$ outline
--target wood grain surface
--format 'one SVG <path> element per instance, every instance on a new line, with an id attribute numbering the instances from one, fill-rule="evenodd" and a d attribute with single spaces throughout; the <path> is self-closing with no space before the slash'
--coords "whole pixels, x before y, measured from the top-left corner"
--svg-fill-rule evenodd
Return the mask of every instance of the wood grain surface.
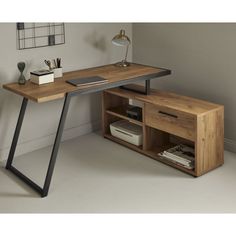
<path id="1" fill-rule="evenodd" d="M 3 88 L 36 102 L 40 103 L 62 98 L 64 97 L 66 93 L 84 89 L 85 87 L 81 88 L 72 85 L 66 82 L 67 80 L 72 79 L 88 77 L 93 76 L 100 76 L 108 80 L 109 85 L 110 84 L 136 78 L 138 77 L 161 73 L 165 72 L 170 73 L 169 70 L 136 64 L 132 64 L 128 67 L 117 67 L 112 64 L 103 66 L 68 72 L 64 73 L 62 78 L 56 78 L 54 83 L 45 84 L 41 85 L 34 84 L 29 81 L 24 85 L 20 85 L 17 83 L 4 84 Z M 100 85 L 90 85 L 86 89 L 93 88 Z"/>
<path id="2" fill-rule="evenodd" d="M 224 107 L 222 106 L 217 109 L 204 115 L 198 116 L 197 123 L 197 139 L 195 145 L 196 166 L 196 176 L 199 176 L 221 165 L 223 165 L 224 161 Z"/>
<path id="3" fill-rule="evenodd" d="M 108 93 L 124 97 L 129 98 L 143 102 L 149 103 L 151 104 L 160 106 L 185 113 L 195 115 L 206 113 L 214 109 L 218 109 L 219 105 L 211 102 L 198 99 L 191 97 L 181 95 L 166 91 L 157 90 L 155 89 L 151 89 L 151 91 L 150 95 L 144 95 L 118 88 L 113 88 L 105 91 L 108 92 Z M 135 85 L 135 87 L 140 87 L 139 85 Z"/>
<path id="4" fill-rule="evenodd" d="M 145 117 L 146 125 L 173 134 L 192 141 L 195 141 L 195 130 L 196 118 L 193 114 L 184 113 L 180 111 L 167 108 L 164 106 L 160 106 L 147 103 L 145 104 L 146 108 Z"/>

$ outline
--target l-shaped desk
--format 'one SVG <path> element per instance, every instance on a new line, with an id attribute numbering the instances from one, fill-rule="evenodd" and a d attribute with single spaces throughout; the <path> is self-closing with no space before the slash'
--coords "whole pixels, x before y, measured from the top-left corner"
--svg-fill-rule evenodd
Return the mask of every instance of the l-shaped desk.
<path id="1" fill-rule="evenodd" d="M 12 83 L 3 85 L 4 88 L 23 97 L 23 99 L 19 115 L 9 154 L 6 166 L 6 168 L 17 176 L 37 192 L 43 197 L 47 196 L 49 189 L 60 144 L 66 118 L 70 102 L 71 97 L 105 90 L 111 88 L 123 86 L 137 82 L 145 81 L 146 88 L 145 93 L 148 94 L 150 87 L 150 80 L 163 76 L 168 75 L 172 72 L 167 69 L 159 68 L 143 65 L 133 63 L 128 67 L 118 67 L 113 64 L 64 73 L 63 77 L 55 79 L 54 83 L 39 85 L 34 84 L 29 81 L 24 85 L 20 85 L 17 83 Z M 37 103 L 41 103 L 64 98 L 64 102 L 58 127 L 46 176 L 43 187 L 41 187 L 17 169 L 12 165 L 19 136 L 28 101 L 28 99 Z M 68 84 L 66 81 L 70 79 L 82 78 L 91 76 L 100 76 L 108 80 L 108 82 L 102 85 L 92 85 L 81 88 Z"/>

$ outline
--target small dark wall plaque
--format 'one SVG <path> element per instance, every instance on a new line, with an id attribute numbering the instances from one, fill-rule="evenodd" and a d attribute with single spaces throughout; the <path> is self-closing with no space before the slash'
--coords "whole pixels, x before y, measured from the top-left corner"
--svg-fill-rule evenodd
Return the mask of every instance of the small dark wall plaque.
<path id="1" fill-rule="evenodd" d="M 17 30 L 23 30 L 24 28 L 24 23 L 17 23 Z"/>
<path id="2" fill-rule="evenodd" d="M 48 45 L 51 46 L 55 45 L 55 35 L 49 35 L 48 38 Z"/>

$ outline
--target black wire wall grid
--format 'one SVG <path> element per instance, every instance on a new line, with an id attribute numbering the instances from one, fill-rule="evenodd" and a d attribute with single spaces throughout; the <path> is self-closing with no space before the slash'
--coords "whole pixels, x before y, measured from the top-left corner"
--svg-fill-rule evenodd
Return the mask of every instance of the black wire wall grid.
<path id="1" fill-rule="evenodd" d="M 17 34 L 18 50 L 42 47 L 58 45 L 65 44 L 65 27 L 64 23 L 18 23 L 16 24 Z"/>

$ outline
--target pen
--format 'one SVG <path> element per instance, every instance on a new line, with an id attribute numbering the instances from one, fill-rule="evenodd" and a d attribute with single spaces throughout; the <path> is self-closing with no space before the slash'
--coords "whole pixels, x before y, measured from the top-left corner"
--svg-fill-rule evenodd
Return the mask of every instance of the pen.
<path id="1" fill-rule="evenodd" d="M 54 68 L 58 68 L 57 64 L 55 59 L 53 59 Z"/>
<path id="2" fill-rule="evenodd" d="M 57 67 L 60 68 L 61 68 L 61 58 L 57 58 Z"/>
<path id="3" fill-rule="evenodd" d="M 44 60 L 45 64 L 49 67 L 49 70 L 53 69 L 51 67 L 51 61 L 49 60 Z"/>

